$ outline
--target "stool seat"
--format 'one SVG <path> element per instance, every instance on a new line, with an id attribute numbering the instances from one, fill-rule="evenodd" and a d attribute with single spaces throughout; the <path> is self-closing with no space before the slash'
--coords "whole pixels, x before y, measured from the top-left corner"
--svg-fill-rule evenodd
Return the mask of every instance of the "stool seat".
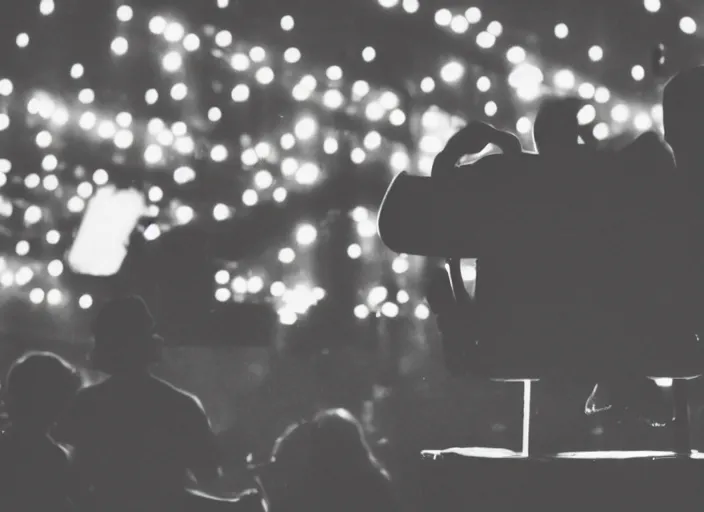
<path id="1" fill-rule="evenodd" d="M 584 510 L 615 511 L 631 510 L 646 511 L 667 510 L 678 511 L 699 509 L 704 502 L 704 486 L 701 482 L 704 460 L 700 454 L 681 456 L 669 451 L 602 451 L 568 452 L 542 456 L 525 456 L 507 449 L 481 448 L 453 448 L 446 450 L 430 450 L 422 452 L 424 510 L 453 510 L 460 502 L 468 510 L 498 511 L 534 509 L 544 511 Z"/>
<path id="2" fill-rule="evenodd" d="M 455 448 L 450 448 L 442 450 L 423 450 L 421 453 L 422 458 L 429 459 L 441 458 L 445 456 L 451 456 L 472 457 L 496 459 L 511 458 L 524 458 L 528 457 L 520 452 L 507 449 L 486 447 L 468 447 L 462 448 L 459 447 Z"/>
<path id="3" fill-rule="evenodd" d="M 505 350 L 501 343 L 487 344 L 450 341 L 446 336 L 443 346 L 445 360 L 449 370 L 456 374 L 469 374 L 495 381 L 506 382 L 571 379 L 579 378 L 597 381 L 621 376 L 627 367 L 629 374 L 653 378 L 694 379 L 704 374 L 704 347 L 694 336 L 692 342 L 679 344 L 677 353 L 669 352 L 665 344 L 656 353 L 645 351 L 632 351 L 624 361 L 622 353 L 612 359 L 609 353 L 591 351 L 589 346 L 575 346 L 558 339 L 549 350 L 535 350 L 539 347 L 511 343 L 512 350 Z"/>

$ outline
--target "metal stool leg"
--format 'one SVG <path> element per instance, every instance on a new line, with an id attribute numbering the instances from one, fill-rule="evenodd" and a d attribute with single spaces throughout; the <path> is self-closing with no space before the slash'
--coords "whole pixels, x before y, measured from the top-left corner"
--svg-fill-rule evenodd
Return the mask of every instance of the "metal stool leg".
<path id="1" fill-rule="evenodd" d="M 675 416 L 674 425 L 674 441 L 676 454 L 685 455 L 691 455 L 690 421 L 689 414 L 688 391 L 689 384 L 688 380 L 682 379 L 675 379 L 673 383 L 674 407 Z"/>
<path id="2" fill-rule="evenodd" d="M 523 411 L 522 434 L 522 455 L 527 457 L 530 453 L 530 430 L 531 408 L 531 400 L 532 382 L 526 379 L 523 383 Z"/>

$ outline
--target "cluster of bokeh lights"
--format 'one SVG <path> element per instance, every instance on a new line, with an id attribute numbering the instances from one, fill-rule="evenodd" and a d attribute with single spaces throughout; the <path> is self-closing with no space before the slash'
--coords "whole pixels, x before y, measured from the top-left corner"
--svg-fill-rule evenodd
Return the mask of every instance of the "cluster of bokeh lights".
<path id="1" fill-rule="evenodd" d="M 109 143 L 117 156 L 138 150 L 144 172 L 170 173 L 171 186 L 145 181 L 145 216 L 152 220 L 143 231 L 146 240 L 154 240 L 173 227 L 194 222 L 223 222 L 264 201 L 285 205 L 290 193 L 311 190 L 327 180 L 329 164 L 323 158 L 338 156 L 342 147 L 349 148 L 349 160 L 357 166 L 381 162 L 390 176 L 402 170 L 426 173 L 454 127 L 466 122 L 435 107 L 413 112 L 413 106 L 402 105 L 400 91 L 349 78 L 347 70 L 337 63 L 317 68 L 305 67 L 301 49 L 291 46 L 281 50 L 238 40 L 230 31 L 204 27 L 192 31 L 170 14 L 143 17 L 141 8 L 124 4 L 114 11 L 119 24 L 145 23 L 151 35 L 167 47 L 158 57 L 164 86 L 143 91 L 143 109 L 115 111 L 100 105 L 93 89 L 78 86 L 75 101 L 48 90 L 32 90 L 21 115 L 10 115 L 8 105 L 21 100 L 10 77 L 0 77 L 0 132 L 8 131 L 15 122 L 35 127 L 34 144 L 42 156 L 39 168 L 21 174 L 5 156 L 0 154 L 0 187 L 19 179 L 36 200 L 36 205 L 0 195 L 0 216 L 8 218 L 20 209 L 25 230 L 45 229 L 42 242 L 49 248 L 37 254 L 30 240 L 18 235 L 14 253 L 0 260 L 0 285 L 25 290 L 31 304 L 61 305 L 71 298 L 83 309 L 91 308 L 94 299 L 89 294 L 61 289 L 64 261 L 50 249 L 70 234 L 56 230 L 56 214 L 41 200 L 61 189 L 64 212 L 77 223 L 96 191 L 112 182 L 110 167 L 76 170 L 62 161 L 62 141 L 68 132 L 91 144 Z M 624 98 L 570 69 L 554 67 L 520 46 L 504 44 L 505 27 L 499 20 L 488 20 L 478 6 L 459 9 L 439 8 L 433 15 L 437 29 L 471 40 L 480 50 L 499 55 L 511 65 L 507 76 L 476 72 L 460 57 L 443 60 L 424 76 L 414 78 L 416 94 L 430 96 L 440 87 L 449 88 L 470 84 L 483 99 L 482 109 L 466 115 L 494 119 L 511 100 L 521 112 L 513 127 L 529 146 L 537 98 L 553 93 L 578 95 L 588 103 L 579 113 L 580 124 L 594 124 L 594 136 L 601 140 L 622 132 L 661 129 L 662 106 Z M 310 265 L 310 249 L 321 240 L 320 226 L 301 220 L 281 247 L 274 249 L 276 264 L 284 269 L 280 273 L 242 268 L 218 270 L 214 276 L 214 299 L 223 302 L 265 295 L 276 304 L 282 324 L 291 325 L 326 297 L 326 291 L 301 270 Z M 392 255 L 382 249 L 376 236 L 375 212 L 361 205 L 349 212 L 355 226 L 346 256 L 376 269 L 360 287 L 360 300 L 353 312 L 360 320 L 377 311 L 386 316 L 412 315 L 421 321 L 430 315 L 421 295 L 422 266 L 406 255 Z M 243 136 L 236 142 L 215 140 L 210 134 L 230 110 L 252 102 L 253 88 L 282 88 L 300 109 L 264 137 Z M 171 123 L 149 115 L 150 108 L 164 99 L 183 105 L 192 103 L 197 92 L 188 73 L 188 61 L 201 51 L 224 65 L 230 76 L 227 101 L 206 106 L 202 117 L 210 124 L 204 128 L 188 118 Z M 172 190 L 205 178 L 201 166 L 224 165 L 242 169 L 243 186 L 237 197 L 204 207 L 177 200 Z M 364 124 L 364 132 L 344 134 L 316 115 L 312 106 L 329 111 L 344 111 Z M 131 59 L 142 51 L 121 30 L 109 44 L 114 59 Z M 376 0 L 381 8 L 416 16 L 420 7 L 418 0 Z M 406 126 L 415 117 L 421 120 L 414 146 L 394 139 L 388 131 Z M 363 63 L 373 63 L 384 49 L 366 45 L 357 50 Z M 552 33 L 540 36 L 564 40 L 571 36 L 567 22 L 557 20 Z M 602 61 L 608 49 L 593 44 L 583 50 L 594 63 Z M 679 20 L 679 30 L 686 35 L 696 34 L 697 22 L 687 15 Z M 386 269 L 397 278 L 398 291 L 392 292 L 378 282 Z M 77 84 L 86 76 L 84 65 L 76 61 L 67 72 Z M 295 17 L 286 15 L 277 20 L 281 32 L 297 30 Z M 646 79 L 644 63 L 632 63 L 629 76 L 636 82 Z M 53 0 L 41 0 L 38 13 L 48 17 L 58 8 Z M 18 52 L 32 43 L 30 34 L 21 31 L 16 37 Z M 655 15 L 661 8 L 661 0 L 643 0 L 644 10 Z M 498 86 L 507 85 L 513 96 L 507 99 Z M 464 277 L 472 282 L 475 270 L 469 266 Z M 229 0 L 217 0 L 218 8 L 229 8 Z"/>

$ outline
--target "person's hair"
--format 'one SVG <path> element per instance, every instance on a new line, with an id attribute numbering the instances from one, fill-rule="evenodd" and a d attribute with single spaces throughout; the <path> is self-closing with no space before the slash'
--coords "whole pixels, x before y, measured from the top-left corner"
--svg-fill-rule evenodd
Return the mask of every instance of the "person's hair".
<path id="1" fill-rule="evenodd" d="M 95 342 L 91 356 L 91 360 L 95 368 L 106 373 L 114 375 L 146 370 L 159 359 L 163 340 L 154 334 L 155 323 L 146 304 L 142 298 L 137 296 L 129 296 L 114 300 L 106 305 L 98 314 L 93 327 Z"/>
<path id="2" fill-rule="evenodd" d="M 75 367 L 59 356 L 50 352 L 29 352 L 16 360 L 11 366 L 6 377 L 6 387 L 5 392 L 9 416 L 12 423 L 43 430 L 48 429 L 67 405 L 73 396 L 81 387 L 82 381 Z"/>
<path id="3" fill-rule="evenodd" d="M 666 141 L 671 145 L 675 152 L 676 157 L 685 153 L 700 153 L 701 137 L 704 132 L 704 74 L 704 65 L 685 70 L 677 74 L 666 84 L 663 94 L 663 121 Z"/>
<path id="4" fill-rule="evenodd" d="M 311 434 L 312 440 L 312 464 L 314 468 L 319 468 L 325 473 L 329 468 L 344 467 L 356 471 L 373 471 L 388 478 L 386 471 L 375 456 L 369 445 L 361 423 L 351 412 L 342 408 L 323 410 L 317 414 L 312 421 L 313 429 Z"/>
<path id="5" fill-rule="evenodd" d="M 301 421 L 290 424 L 276 440 L 273 447 L 271 456 L 272 460 L 283 459 L 292 460 L 297 463 L 302 464 L 309 459 L 311 442 L 310 433 L 310 424 L 305 421 Z"/>
<path id="6" fill-rule="evenodd" d="M 301 489 L 288 488 L 288 502 L 280 510 L 314 509 L 329 506 L 340 508 L 345 503 L 361 500 L 382 500 L 386 502 L 391 500 L 390 480 L 389 475 L 374 455 L 367 441 L 361 424 L 349 411 L 339 408 L 326 410 L 315 415 L 311 421 L 300 422 L 289 426 L 277 440 L 272 455 L 274 459 L 285 458 L 300 469 L 296 485 Z"/>
<path id="7" fill-rule="evenodd" d="M 543 100 L 536 116 L 533 127 L 533 139 L 539 153 L 562 152 L 573 149 L 578 146 L 578 137 L 583 133 L 578 120 L 579 111 L 586 103 L 579 98 L 571 97 L 551 97 Z"/>

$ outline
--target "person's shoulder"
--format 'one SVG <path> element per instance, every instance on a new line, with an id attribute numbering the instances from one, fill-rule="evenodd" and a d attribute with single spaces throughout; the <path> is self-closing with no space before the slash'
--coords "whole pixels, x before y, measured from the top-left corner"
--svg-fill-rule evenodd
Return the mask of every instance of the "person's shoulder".
<path id="1" fill-rule="evenodd" d="M 654 150 L 671 152 L 669 146 L 660 132 L 650 130 L 642 133 L 633 141 L 632 146 L 642 148 L 649 148 Z"/>
<path id="2" fill-rule="evenodd" d="M 624 155 L 631 158 L 636 158 L 640 160 L 649 162 L 654 165 L 669 166 L 674 167 L 675 163 L 674 155 L 672 150 L 659 132 L 651 131 L 643 133 L 623 149 Z"/>
<path id="3" fill-rule="evenodd" d="M 46 449 L 47 457 L 51 462 L 55 468 L 62 470 L 68 467 L 71 458 L 69 449 L 47 438 L 46 441 Z"/>
<path id="4" fill-rule="evenodd" d="M 83 400 L 96 399 L 109 388 L 110 380 L 106 379 L 95 383 L 91 383 L 80 388 L 74 395 L 74 399 L 79 400 L 77 399 Z"/>
<path id="5" fill-rule="evenodd" d="M 177 386 L 154 376 L 153 381 L 155 385 L 164 396 L 169 398 L 167 402 L 184 409 L 189 409 L 193 412 L 203 412 L 203 407 L 201 402 L 197 396 Z"/>
<path id="6" fill-rule="evenodd" d="M 83 387 L 76 392 L 71 400 L 69 407 L 72 410 L 79 410 L 83 408 L 89 408 L 100 401 L 102 396 L 104 396 L 106 389 L 105 381 L 98 383 Z"/>

